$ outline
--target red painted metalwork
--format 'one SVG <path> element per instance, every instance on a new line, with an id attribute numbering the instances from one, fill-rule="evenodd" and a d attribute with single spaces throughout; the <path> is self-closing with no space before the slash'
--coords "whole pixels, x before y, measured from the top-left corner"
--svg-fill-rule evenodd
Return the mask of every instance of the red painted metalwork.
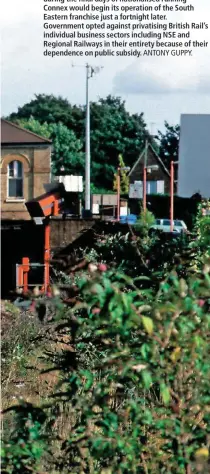
<path id="1" fill-rule="evenodd" d="M 22 261 L 23 273 L 23 292 L 26 293 L 28 292 L 28 279 L 29 265 L 29 258 L 27 257 L 23 257 Z"/>
<path id="2" fill-rule="evenodd" d="M 117 171 L 117 221 L 120 221 L 120 168 L 118 168 Z"/>
<path id="3" fill-rule="evenodd" d="M 171 161 L 170 172 L 170 231 L 173 232 L 174 226 L 174 163 L 175 162 Z"/>
<path id="4" fill-rule="evenodd" d="M 147 174 L 147 170 L 146 165 L 143 170 L 143 211 L 146 212 L 146 188 Z"/>
<path id="5" fill-rule="evenodd" d="M 44 235 L 44 266 L 45 264 L 44 271 L 44 288 L 45 292 L 47 292 L 49 288 L 50 284 L 50 225 L 49 220 L 46 224 L 45 222 Z"/>
<path id="6" fill-rule="evenodd" d="M 22 258 L 22 262 L 17 268 L 17 286 L 21 288 L 21 287 L 23 288 L 23 292 L 26 293 L 28 292 L 28 274 L 30 267 L 29 263 L 29 259 L 28 257 L 24 257 Z"/>
<path id="7" fill-rule="evenodd" d="M 61 209 L 62 201 L 61 195 L 58 191 L 54 192 L 52 191 L 51 193 L 47 193 L 37 198 L 27 202 L 26 205 L 27 209 L 32 218 L 39 217 L 45 218 L 54 215 L 58 215 Z"/>
<path id="8" fill-rule="evenodd" d="M 26 206 L 31 217 L 35 219 L 40 217 L 43 219 L 44 229 L 44 282 L 43 289 L 45 293 L 49 290 L 50 282 L 50 222 L 49 220 L 51 216 L 57 216 L 61 212 L 63 200 L 61 190 L 56 189 L 46 193 L 26 203 Z"/>

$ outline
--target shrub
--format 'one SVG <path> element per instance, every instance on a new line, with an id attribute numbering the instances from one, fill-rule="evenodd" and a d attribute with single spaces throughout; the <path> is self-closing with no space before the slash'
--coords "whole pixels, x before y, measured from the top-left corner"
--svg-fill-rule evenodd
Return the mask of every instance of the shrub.
<path id="1" fill-rule="evenodd" d="M 53 319 L 72 337 L 59 357 L 52 358 L 60 375 L 61 382 L 52 398 L 50 412 L 44 411 L 47 417 L 46 430 L 48 450 L 51 454 L 51 464 L 47 472 L 54 467 L 59 473 L 90 474 L 153 474 L 157 472 L 163 474 L 189 474 L 208 471 L 209 453 L 210 399 L 209 390 L 210 268 L 208 261 L 203 267 L 199 266 L 194 273 L 188 272 L 185 278 L 180 278 L 174 270 L 165 275 L 158 288 L 154 286 L 152 278 L 144 275 L 130 277 L 106 265 L 98 266 L 94 272 L 85 273 L 77 282 L 78 300 L 76 304 L 63 305 Z M 5 446 L 3 465 L 4 473 L 13 474 L 17 473 L 17 456 L 12 454 L 11 446 L 18 445 L 25 432 L 25 424 Z M 27 430 L 27 459 L 22 451 L 18 455 L 18 465 L 24 470 L 23 465 L 37 473 L 37 460 L 32 450 L 31 437 Z M 69 422 L 64 434 L 60 437 L 55 425 L 51 436 L 47 429 L 62 413 L 64 418 L 68 410 Z M 40 424 L 35 436 L 40 456 L 43 452 L 43 431 L 40 420 L 32 419 Z M 59 444 L 61 454 L 51 448 L 55 437 Z M 202 247 L 200 254 L 204 260 L 206 248 Z M 27 416 L 32 416 L 34 406 L 28 409 Z M 10 458 L 10 471 L 5 469 Z"/>

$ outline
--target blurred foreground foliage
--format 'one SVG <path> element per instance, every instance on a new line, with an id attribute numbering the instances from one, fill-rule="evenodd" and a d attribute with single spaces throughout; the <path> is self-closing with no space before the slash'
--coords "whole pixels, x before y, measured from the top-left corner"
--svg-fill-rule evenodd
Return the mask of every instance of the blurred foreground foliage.
<path id="1" fill-rule="evenodd" d="M 9 474 L 47 473 L 102 474 L 152 474 L 156 472 L 163 474 L 207 473 L 209 468 L 210 421 L 209 368 L 210 289 L 209 216 L 202 217 L 199 213 L 195 228 L 196 236 L 180 252 L 191 256 L 185 263 L 183 272 L 182 256 L 159 268 L 158 278 L 153 273 L 151 250 L 156 244 L 156 254 L 158 259 L 158 242 L 151 241 L 146 230 L 142 239 L 133 234 L 131 239 L 125 236 L 113 236 L 112 240 L 102 240 L 92 255 L 97 264 L 91 263 L 70 288 L 76 295 L 76 303 L 69 300 L 64 303 L 56 296 L 52 323 L 55 338 L 60 327 L 65 335 L 65 344 L 60 352 L 48 354 L 52 366 L 49 370 L 59 372 L 59 381 L 51 396 L 40 407 L 22 403 L 13 408 L 16 420 L 15 428 L 3 445 L 2 462 L 2 473 Z M 120 245 L 133 256 L 128 269 L 128 256 L 119 271 Z M 142 268 L 146 268 L 145 272 L 130 271 L 140 250 Z M 171 243 L 173 255 L 179 253 L 179 241 Z M 46 324 L 46 335 L 50 330 Z"/>

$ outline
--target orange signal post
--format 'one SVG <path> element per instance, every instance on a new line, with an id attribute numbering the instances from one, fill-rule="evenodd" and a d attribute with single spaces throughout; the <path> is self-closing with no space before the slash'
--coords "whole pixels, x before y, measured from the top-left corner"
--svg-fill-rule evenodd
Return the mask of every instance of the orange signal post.
<path id="1" fill-rule="evenodd" d="M 44 229 L 44 291 L 47 292 L 49 288 L 50 284 L 50 216 L 49 216 L 45 218 Z M 50 198 L 48 204 L 50 203 L 52 207 L 51 210 L 50 215 L 55 216 L 59 215 L 60 209 L 60 198 L 58 195 L 54 195 L 52 200 L 52 195 Z"/>
<path id="2" fill-rule="evenodd" d="M 23 289 L 23 293 L 27 293 L 28 291 L 28 280 L 29 264 L 29 259 L 28 257 L 24 257 L 23 256 L 21 265 L 18 265 L 18 269 L 17 282 L 18 287 L 22 287 Z"/>
<path id="3" fill-rule="evenodd" d="M 157 170 L 159 166 L 157 165 L 151 165 L 147 166 L 144 166 L 143 171 L 143 209 L 144 213 L 146 212 L 147 196 L 147 170 L 149 174 L 150 173 L 154 170 Z"/>
<path id="4" fill-rule="evenodd" d="M 45 194 L 26 203 L 26 206 L 32 218 L 42 218 L 44 225 L 44 283 L 43 287 L 44 293 L 48 291 L 50 284 L 50 217 L 59 215 L 62 205 L 63 200 L 61 197 L 61 193 L 57 190 L 52 191 Z"/>
<path id="5" fill-rule="evenodd" d="M 49 288 L 50 282 L 50 225 L 49 218 L 47 218 L 45 223 L 44 226 L 44 291 L 47 292 Z"/>
<path id="6" fill-rule="evenodd" d="M 29 258 L 27 257 L 23 257 L 22 261 L 23 273 L 23 292 L 26 293 L 28 292 L 28 279 L 29 265 Z"/>
<path id="7" fill-rule="evenodd" d="M 145 214 L 146 211 L 146 186 L 147 174 L 147 170 L 146 166 L 144 166 L 143 173 L 143 210 Z"/>
<path id="8" fill-rule="evenodd" d="M 120 221 L 120 168 L 118 168 L 117 171 L 117 221 Z"/>

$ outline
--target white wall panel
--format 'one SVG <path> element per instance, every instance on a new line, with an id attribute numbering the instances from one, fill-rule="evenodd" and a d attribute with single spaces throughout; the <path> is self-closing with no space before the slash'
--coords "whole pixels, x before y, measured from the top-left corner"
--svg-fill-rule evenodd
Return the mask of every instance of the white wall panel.
<path id="1" fill-rule="evenodd" d="M 178 195 L 184 197 L 191 197 L 194 193 L 199 193 L 206 198 L 210 198 L 210 114 L 203 115 L 202 114 L 181 115 L 181 129 L 179 149 L 179 162 L 178 185 Z"/>

